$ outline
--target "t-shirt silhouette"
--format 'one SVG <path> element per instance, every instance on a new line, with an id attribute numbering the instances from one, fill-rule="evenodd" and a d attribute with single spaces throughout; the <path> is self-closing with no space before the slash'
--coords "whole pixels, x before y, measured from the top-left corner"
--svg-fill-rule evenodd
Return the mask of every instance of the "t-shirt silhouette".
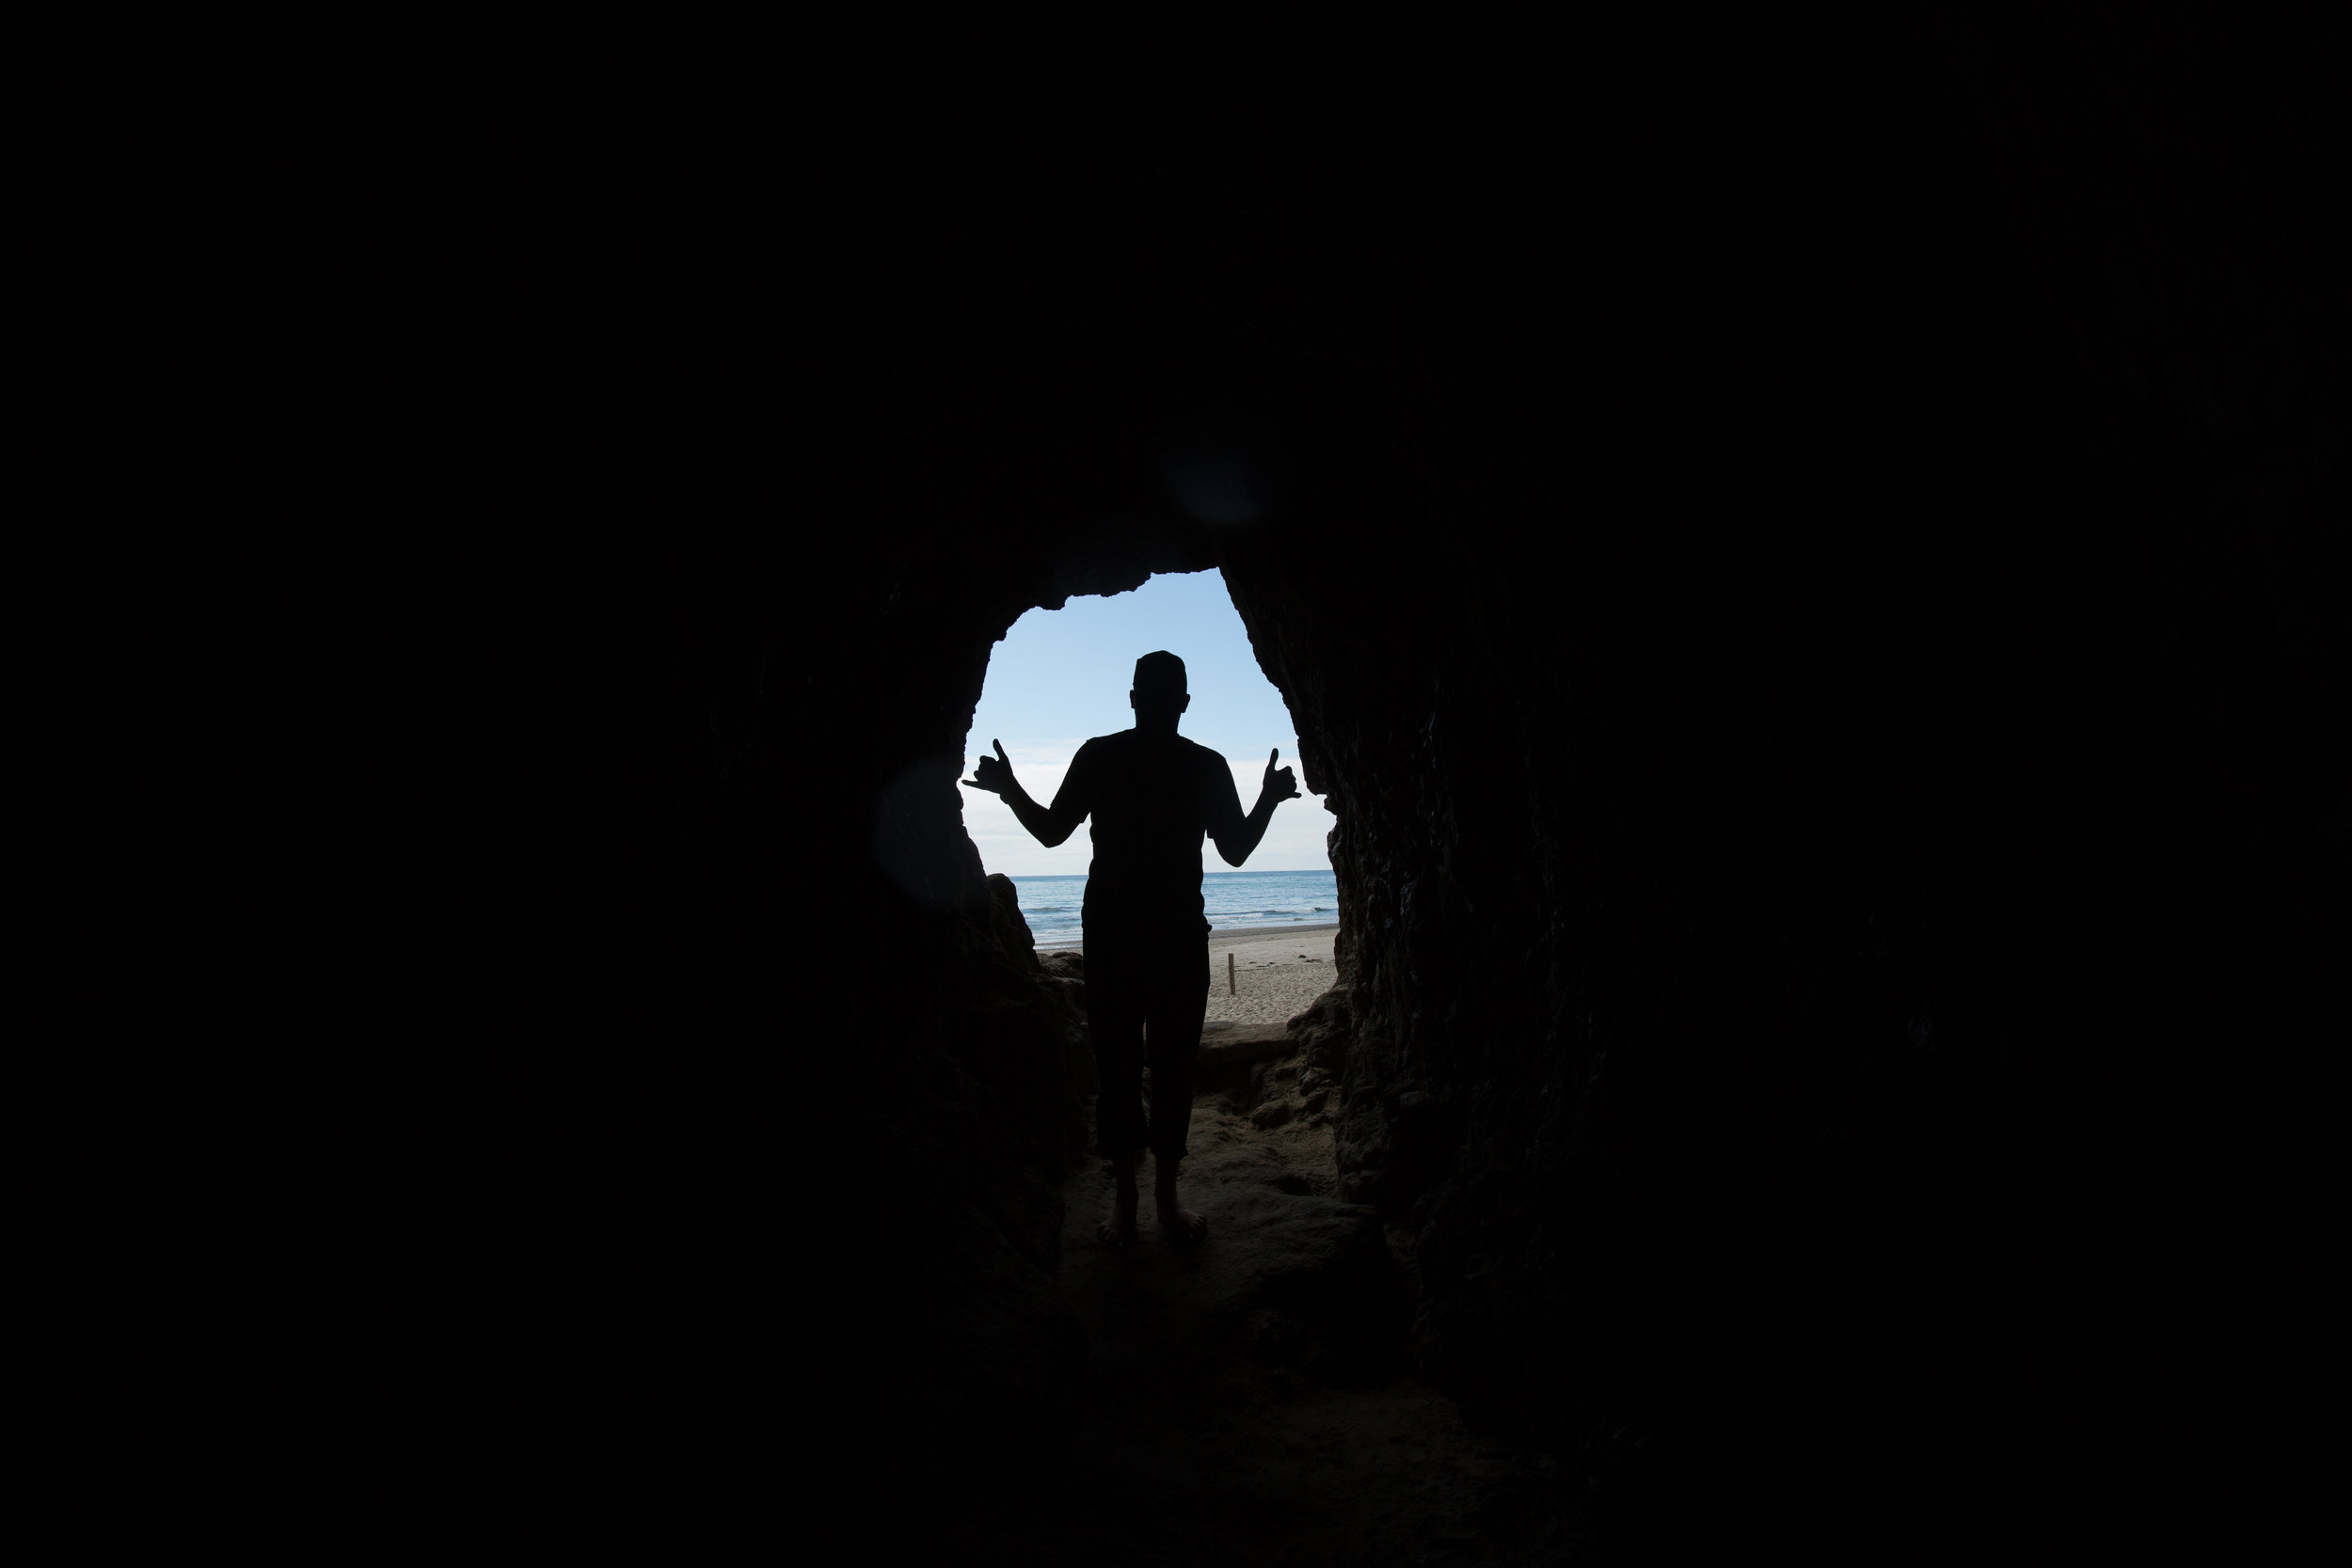
<path id="1" fill-rule="evenodd" d="M 1222 755 L 1179 736 L 1129 730 L 1088 740 L 1079 750 L 1054 801 L 1054 811 L 1074 810 L 1090 816 L 1093 850 L 1083 914 L 1090 948 L 1098 940 L 1197 942 L 1208 931 L 1200 888 L 1204 835 L 1239 828 L 1245 819 L 1232 774 Z"/>

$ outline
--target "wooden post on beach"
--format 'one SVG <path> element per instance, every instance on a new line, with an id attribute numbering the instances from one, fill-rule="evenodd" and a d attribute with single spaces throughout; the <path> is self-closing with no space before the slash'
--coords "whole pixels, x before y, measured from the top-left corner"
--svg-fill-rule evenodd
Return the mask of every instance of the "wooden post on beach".
<path id="1" fill-rule="evenodd" d="M 1237 987 L 1234 974 L 1234 954 L 1229 950 L 1228 957 L 1229 983 L 1229 995 L 1237 995 Z"/>

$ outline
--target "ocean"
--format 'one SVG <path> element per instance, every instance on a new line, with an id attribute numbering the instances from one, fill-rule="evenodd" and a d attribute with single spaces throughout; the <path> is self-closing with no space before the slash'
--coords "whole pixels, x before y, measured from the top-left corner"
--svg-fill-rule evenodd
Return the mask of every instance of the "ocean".
<path id="1" fill-rule="evenodd" d="M 1327 924 L 1337 921 L 1336 876 L 1330 869 L 1285 871 L 1204 873 L 1201 883 L 1205 914 L 1214 928 L 1277 927 L 1293 924 Z M 1010 879 L 1017 889 L 1021 910 L 1040 946 L 1073 943 L 1081 939 L 1081 914 L 1087 877 L 1082 876 L 1015 876 Z"/>

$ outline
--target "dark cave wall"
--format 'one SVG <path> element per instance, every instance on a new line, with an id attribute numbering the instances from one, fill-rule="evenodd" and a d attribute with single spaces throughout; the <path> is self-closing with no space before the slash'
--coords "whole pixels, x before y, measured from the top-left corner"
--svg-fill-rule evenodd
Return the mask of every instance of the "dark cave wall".
<path id="1" fill-rule="evenodd" d="M 2209 1041 L 2237 1040 L 2270 1083 L 2317 997 L 2320 861 L 2343 854 L 2342 791 L 2320 760 L 2342 639 L 2314 586 L 2342 579 L 2343 305 L 2309 223 L 2328 189 L 2272 97 L 2293 84 L 2205 54 L 2179 17 L 2146 32 L 1957 26 L 1921 75 L 1838 92 L 1756 132 L 1720 234 L 1700 253 L 1678 230 L 1580 280 L 1613 310 L 1568 343 L 1516 338 L 1520 308 L 1449 303 L 1451 339 L 1391 345 L 1391 397 L 1347 421 L 1363 439 L 1312 525 L 1234 535 L 1225 570 L 1264 664 L 1297 715 L 1310 785 L 1332 789 L 1358 1040 L 1345 1076 L 1340 1159 L 1353 1189 L 1416 1231 L 1423 1362 L 1480 1420 L 1534 1434 L 1596 1418 L 1672 1426 L 1698 1404 L 1744 1403 L 1787 1444 L 1853 1455 L 1850 1432 L 2031 1397 L 2096 1425 L 2147 1398 L 2118 1371 L 2142 1353 L 2106 1318 L 2183 1244 L 2218 1272 L 2247 1254 L 2213 1219 L 2215 1169 L 2176 1142 L 2203 1119 L 2176 1090 Z M 2280 1187 L 2305 1192 L 2313 1134 L 2279 1105 Z M 1490 392 L 1546 376 L 1548 430 Z M 2049 1292 L 2036 1314 L 2004 1306 L 2027 1278 Z"/>
<path id="2" fill-rule="evenodd" d="M 1353 1031 L 1340 1097 L 1343 1174 L 1411 1250 L 1420 1363 L 1486 1428 L 1567 1447 L 1597 1429 L 1653 1433 L 1694 1468 L 1708 1445 L 1810 1453 L 1915 1500 L 2016 1401 L 2055 1427 L 2145 1408 L 2096 1323 L 2163 1249 L 2231 1267 L 2241 1191 L 2296 1179 L 2313 1146 L 2295 1114 L 2311 974 L 2333 937 L 2319 891 L 2344 853 L 2342 786 L 2312 742 L 2341 711 L 2342 317 L 2296 124 L 2233 115 L 2295 78 L 2234 78 L 2169 35 L 2057 31 L 1975 12 L 1871 74 L 1793 78 L 1787 108 L 1594 182 L 1557 230 L 1531 218 L 1518 171 L 1418 165 L 1248 209 L 1263 245 L 1138 263 L 1116 245 L 899 293 L 910 245 L 848 296 L 878 301 L 838 348 L 805 466 L 772 472 L 773 423 L 725 409 L 631 455 L 614 513 L 676 519 L 628 574 L 636 642 L 599 715 L 628 717 L 628 818 L 644 825 L 621 1003 L 582 1029 L 630 1066 L 628 1152 L 583 1151 L 644 1204 L 630 1245 L 661 1261 L 663 1301 L 713 1302 L 679 1395 L 711 1442 L 767 1418 L 778 1338 L 822 1346 L 858 1455 L 1041 1465 L 1070 1433 L 1084 1349 L 1052 1289 L 1053 1175 L 1069 1158 L 1065 1020 L 996 912 L 955 802 L 991 641 L 1028 607 L 1216 564 L 1299 725 L 1306 784 L 1332 801 Z M 1269 500 L 1255 521 L 1220 528 L 1186 516 L 1160 474 L 1163 452 L 1204 429 L 1246 457 Z M 2199 1331 L 2177 1293 L 2132 1318 L 2146 1337 Z M 2229 1088 L 2191 1109 L 2216 1051 Z"/>

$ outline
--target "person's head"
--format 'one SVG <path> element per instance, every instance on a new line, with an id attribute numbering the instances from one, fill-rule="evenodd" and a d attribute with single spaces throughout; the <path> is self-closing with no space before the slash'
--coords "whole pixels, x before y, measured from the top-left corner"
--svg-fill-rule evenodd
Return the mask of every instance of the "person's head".
<path id="1" fill-rule="evenodd" d="M 1144 656 L 1136 661 L 1130 699 L 1136 716 L 1137 727 L 1174 730 L 1178 717 L 1187 709 L 1189 703 L 1184 661 L 1172 653 L 1157 651 Z"/>

